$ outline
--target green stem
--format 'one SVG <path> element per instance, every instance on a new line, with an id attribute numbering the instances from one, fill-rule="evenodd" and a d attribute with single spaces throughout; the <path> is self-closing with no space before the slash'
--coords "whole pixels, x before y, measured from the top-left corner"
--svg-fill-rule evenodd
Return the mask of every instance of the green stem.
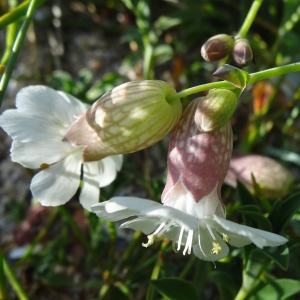
<path id="1" fill-rule="evenodd" d="M 4 272 L 4 257 L 2 252 L 0 248 L 0 299 L 9 299 L 9 297 L 6 284 L 6 280 Z"/>
<path id="2" fill-rule="evenodd" d="M 119 271 L 123 263 L 124 264 L 129 258 L 131 254 L 132 256 L 132 251 L 136 248 L 136 244 L 140 241 L 140 236 L 141 238 L 142 234 L 140 231 L 136 231 L 134 234 L 132 239 L 130 243 L 127 247 L 121 258 L 117 264 L 116 265 L 112 272 L 112 276 L 114 276 L 119 273 Z"/>
<path id="3" fill-rule="evenodd" d="M 244 38 L 247 34 L 254 20 L 261 5 L 263 1 L 264 0 L 255 0 L 252 4 L 252 5 L 244 21 L 243 25 L 242 25 L 238 34 L 237 37 L 242 38 Z"/>
<path id="4" fill-rule="evenodd" d="M 1 250 L 0 248 L 1 255 L 3 258 L 3 262 L 4 272 L 9 282 L 16 294 L 19 300 L 29 300 L 29 298 L 22 287 L 14 273 L 12 269 L 4 258 Z M 6 299 L 8 298 L 3 298 Z"/>
<path id="5" fill-rule="evenodd" d="M 23 264 L 26 259 L 30 256 L 35 247 L 42 239 L 48 231 L 49 230 L 58 214 L 58 210 L 55 210 L 50 216 L 45 227 L 41 229 L 41 230 L 30 245 L 25 253 L 22 257 L 17 263 L 15 267 L 15 268 Z"/>
<path id="6" fill-rule="evenodd" d="M 98 268 L 101 273 L 103 272 L 103 269 L 101 263 L 97 254 L 91 246 L 86 237 L 80 228 L 74 220 L 69 213 L 63 206 L 59 206 L 58 209 L 59 211 L 62 215 L 66 222 L 70 225 L 72 229 L 79 239 L 81 243 L 86 249 L 92 257 L 95 262 L 96 263 L 97 263 Z"/>
<path id="7" fill-rule="evenodd" d="M 265 79 L 276 76 L 284 75 L 289 73 L 298 72 L 300 71 L 300 62 L 296 62 L 298 63 L 295 63 L 270 69 L 262 71 L 255 73 L 250 74 L 250 79 L 248 83 L 248 84 L 252 84 Z"/>
<path id="8" fill-rule="evenodd" d="M 6 68 L 1 79 L 0 86 L 0 108 L 7 88 L 8 83 L 10 79 L 15 65 L 24 40 L 29 26 L 33 16 L 38 0 L 31 0 L 29 4 L 28 9 L 26 14 L 26 18 L 22 25 L 14 43 L 10 57 Z"/>
<path id="9" fill-rule="evenodd" d="M 10 24 L 7 29 L 6 41 L 5 50 L 1 61 L 1 65 L 6 65 L 9 59 L 15 38 L 16 38 L 18 27 L 18 22 L 16 22 L 11 24 Z"/>
<path id="10" fill-rule="evenodd" d="M 162 242 L 160 250 L 154 267 L 151 276 L 151 280 L 155 280 L 158 278 L 162 264 L 163 264 L 163 255 L 168 244 L 168 242 Z M 154 289 L 150 282 L 147 292 L 146 299 L 147 300 L 153 300 L 154 298 Z"/>
<path id="11" fill-rule="evenodd" d="M 189 260 L 189 261 L 185 266 L 183 270 L 181 272 L 178 277 L 181 278 L 185 278 L 193 267 L 194 267 L 197 259 L 196 256 L 192 255 Z"/>
<path id="12" fill-rule="evenodd" d="M 0 18 L 0 30 L 4 29 L 6 27 L 10 24 L 15 22 L 25 15 L 27 11 L 30 1 L 31 0 L 27 0 L 22 3 L 15 8 L 11 10 L 2 16 Z M 36 7 L 40 6 L 42 4 L 48 0 L 37 0 L 36 3 Z"/>
<path id="13" fill-rule="evenodd" d="M 252 84 L 265 79 L 272 77 L 300 71 L 300 62 L 295 63 L 266 70 L 250 74 L 250 78 L 248 84 Z M 228 89 L 232 89 L 236 88 L 234 85 L 226 81 L 219 82 L 215 82 L 201 85 L 190 88 L 182 91 L 166 98 L 166 101 L 169 103 L 180 98 L 186 97 L 190 95 L 212 89 L 221 88 Z"/>
<path id="14" fill-rule="evenodd" d="M 148 43 L 144 41 L 144 48 L 145 46 L 144 52 L 143 69 L 143 78 L 146 80 L 148 80 L 152 78 L 151 72 L 152 68 L 153 56 L 153 46 L 152 46 L 149 41 Z"/>

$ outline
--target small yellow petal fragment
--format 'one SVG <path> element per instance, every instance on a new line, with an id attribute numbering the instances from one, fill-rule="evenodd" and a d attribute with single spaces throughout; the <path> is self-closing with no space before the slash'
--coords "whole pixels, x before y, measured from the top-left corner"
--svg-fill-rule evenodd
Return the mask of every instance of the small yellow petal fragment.
<path id="1" fill-rule="evenodd" d="M 45 163 L 42 163 L 40 166 L 41 169 L 48 169 L 46 168 L 50 167 L 50 165 Z"/>
<path id="2" fill-rule="evenodd" d="M 230 239 L 227 234 L 222 233 L 222 237 L 225 242 L 228 243 L 229 243 Z"/>
<path id="3" fill-rule="evenodd" d="M 213 241 L 213 247 L 211 251 L 212 254 L 218 255 L 221 251 L 222 249 L 220 245 L 217 241 Z"/>

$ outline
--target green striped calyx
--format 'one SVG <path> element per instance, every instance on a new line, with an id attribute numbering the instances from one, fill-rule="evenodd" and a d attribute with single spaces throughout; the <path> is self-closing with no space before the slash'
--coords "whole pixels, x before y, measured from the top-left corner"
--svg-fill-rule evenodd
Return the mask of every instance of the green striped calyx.
<path id="1" fill-rule="evenodd" d="M 76 131 L 73 139 L 67 136 L 66 140 L 77 145 L 80 144 L 85 145 L 83 152 L 84 161 L 89 161 L 98 160 L 109 155 L 131 153 L 149 147 L 164 137 L 173 128 L 180 118 L 182 113 L 180 98 L 169 103 L 165 99 L 177 92 L 167 82 L 156 80 L 145 80 L 128 82 L 116 87 L 97 100 L 81 119 L 84 118 L 77 130 L 82 128 L 86 128 L 81 133 L 80 141 L 76 139 Z M 87 136 L 84 136 L 84 131 Z"/>
<path id="2" fill-rule="evenodd" d="M 237 95 L 233 92 L 229 90 L 223 89 L 218 89 L 208 92 L 210 93 L 201 99 L 203 100 L 199 102 L 195 115 L 194 119 L 196 124 L 199 131 L 204 132 L 210 132 L 215 131 L 219 129 L 226 124 L 234 112 L 237 105 Z"/>

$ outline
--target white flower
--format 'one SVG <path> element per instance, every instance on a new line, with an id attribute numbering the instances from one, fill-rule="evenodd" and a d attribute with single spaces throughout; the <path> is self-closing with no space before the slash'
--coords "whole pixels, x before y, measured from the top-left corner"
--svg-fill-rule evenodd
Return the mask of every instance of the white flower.
<path id="1" fill-rule="evenodd" d="M 80 202 L 84 208 L 90 210 L 91 206 L 99 201 L 99 188 L 109 185 L 116 178 L 116 172 L 120 170 L 122 163 L 122 155 L 109 156 L 100 161 L 84 162 L 82 155 L 84 145 L 77 146 L 63 140 L 65 135 L 69 128 L 81 114 L 85 113 L 90 106 L 84 104 L 69 94 L 43 86 L 30 86 L 21 90 L 16 97 L 16 109 L 5 111 L 0 117 L 0 125 L 13 139 L 11 150 L 12 160 L 21 164 L 27 168 L 36 169 L 40 168 L 44 169 L 34 176 L 31 183 L 31 189 L 33 196 L 44 206 L 56 206 L 64 204 L 73 197 L 79 186 L 81 173 L 83 172 Z"/>
<path id="2" fill-rule="evenodd" d="M 183 245 L 183 254 L 193 252 L 199 259 L 214 261 L 226 257 L 229 251 L 228 243 L 237 247 L 242 247 L 252 242 L 259 247 L 270 246 L 277 246 L 283 244 L 287 241 L 284 237 L 268 232 L 237 224 L 226 220 L 226 212 L 221 197 L 221 187 L 227 172 L 232 150 L 232 133 L 230 121 L 217 130 L 207 133 L 200 132 L 194 119 L 197 110 L 202 100 L 200 97 L 191 103 L 174 129 L 170 141 L 168 159 L 168 173 L 166 185 L 162 195 L 163 205 L 153 201 L 131 197 L 116 197 L 106 202 L 95 204 L 92 209 L 99 217 L 109 221 L 115 221 L 134 216 L 138 217 L 125 223 L 121 227 L 139 230 L 148 235 L 149 241 L 144 246 L 150 246 L 155 241 L 169 238 L 173 243 L 174 250 L 179 251 Z"/>
<path id="3" fill-rule="evenodd" d="M 132 197 L 115 197 L 103 203 L 98 203 L 92 206 L 92 211 L 96 213 L 98 217 L 110 221 L 116 221 L 135 216 L 139 217 L 122 224 L 120 228 L 129 228 L 141 231 L 148 236 L 148 243 L 142 245 L 147 247 L 153 244 L 153 242 L 167 238 L 173 241 L 173 248 L 177 253 L 183 245 L 183 254 L 189 254 L 193 251 L 194 255 L 203 260 L 214 261 L 227 257 L 229 250 L 228 244 L 237 247 L 241 247 L 253 243 L 260 248 L 267 246 L 277 246 L 286 243 L 288 240 L 281 236 L 261 230 L 242 225 L 237 224 L 215 214 L 210 214 L 200 218 L 196 217 L 197 205 L 194 201 L 195 211 L 194 215 L 186 213 L 172 207 L 162 205 L 154 201 Z M 205 205 L 210 206 L 209 202 L 211 199 L 207 198 Z M 180 201 L 185 200 L 179 197 Z"/>

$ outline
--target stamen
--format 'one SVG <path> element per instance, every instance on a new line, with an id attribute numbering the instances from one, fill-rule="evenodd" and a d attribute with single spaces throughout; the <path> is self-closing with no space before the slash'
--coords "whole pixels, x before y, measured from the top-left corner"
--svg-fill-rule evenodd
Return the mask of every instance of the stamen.
<path id="1" fill-rule="evenodd" d="M 172 248 L 175 253 L 179 253 L 178 252 L 176 248 L 176 242 L 174 241 L 172 241 Z"/>
<path id="2" fill-rule="evenodd" d="M 229 243 L 230 239 L 227 234 L 222 233 L 222 237 L 225 242 L 228 243 Z"/>
<path id="3" fill-rule="evenodd" d="M 221 246 L 220 245 L 217 241 L 213 241 L 213 247 L 211 251 L 212 254 L 218 255 L 222 250 Z"/>
<path id="4" fill-rule="evenodd" d="M 200 222 L 198 219 L 198 241 L 199 247 L 203 255 L 206 257 L 206 256 L 201 246 L 200 237 Z"/>
<path id="5" fill-rule="evenodd" d="M 187 250 L 188 250 L 188 254 L 191 254 L 192 242 L 193 234 L 193 230 L 189 230 L 187 239 L 185 247 L 183 251 L 183 255 L 185 255 Z"/>
<path id="6" fill-rule="evenodd" d="M 178 240 L 177 251 L 179 251 L 181 246 L 182 237 L 184 232 L 184 228 L 182 225 Z"/>
<path id="7" fill-rule="evenodd" d="M 167 223 L 163 222 L 155 231 L 152 235 L 156 235 L 165 225 Z"/>
<path id="8" fill-rule="evenodd" d="M 207 223 L 205 223 L 208 230 L 210 234 L 214 241 L 216 240 L 216 239 L 210 227 Z"/>
<path id="9" fill-rule="evenodd" d="M 142 243 L 142 246 L 147 248 L 148 247 L 152 245 L 155 241 L 156 239 L 156 241 L 164 239 L 165 235 L 163 233 L 170 225 L 165 228 L 164 227 L 166 223 L 164 221 L 155 231 L 153 234 L 147 236 L 148 240 L 148 242 L 146 243 Z M 162 232 L 159 231 L 163 230 L 162 231 Z"/>
<path id="10" fill-rule="evenodd" d="M 142 246 L 147 248 L 147 247 L 152 245 L 153 244 L 155 239 L 154 238 L 154 234 L 150 235 L 148 235 L 147 238 L 148 238 L 148 242 L 146 243 L 142 243 Z"/>

